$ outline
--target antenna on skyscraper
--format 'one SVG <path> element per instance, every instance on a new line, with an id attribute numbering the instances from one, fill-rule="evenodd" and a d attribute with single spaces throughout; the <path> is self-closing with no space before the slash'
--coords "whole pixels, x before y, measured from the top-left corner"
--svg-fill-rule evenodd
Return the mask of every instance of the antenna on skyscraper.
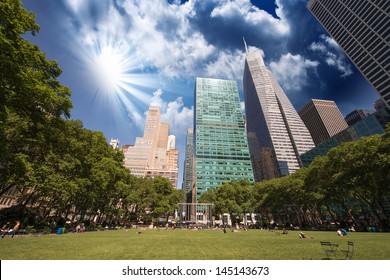
<path id="1" fill-rule="evenodd" d="M 244 37 L 243 38 L 243 39 L 245 47 L 246 54 L 248 54 L 248 49 L 247 44 Z"/>

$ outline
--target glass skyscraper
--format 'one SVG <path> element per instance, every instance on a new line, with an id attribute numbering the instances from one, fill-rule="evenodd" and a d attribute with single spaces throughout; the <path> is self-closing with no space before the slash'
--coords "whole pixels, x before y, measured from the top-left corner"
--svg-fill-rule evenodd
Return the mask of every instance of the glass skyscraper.
<path id="1" fill-rule="evenodd" d="M 255 179 L 257 181 L 275 178 L 288 175 L 299 169 L 302 165 L 300 161 L 300 155 L 314 147 L 313 141 L 309 132 L 288 98 L 271 73 L 265 66 L 260 51 L 257 50 L 251 53 L 247 53 L 246 58 L 243 82 L 244 86 L 245 109 L 246 115 L 248 139 Z"/>
<path id="2" fill-rule="evenodd" d="M 390 0 L 310 0 L 307 6 L 310 11 L 343 49 L 344 51 L 385 102 L 390 110 L 390 15 Z"/>
<path id="3" fill-rule="evenodd" d="M 193 140 L 193 131 L 192 127 L 187 129 L 186 142 L 186 150 L 184 164 L 183 183 L 183 187 L 185 194 L 187 203 L 191 202 L 191 197 L 193 181 L 193 163 L 194 159 Z"/>
<path id="4" fill-rule="evenodd" d="M 211 188 L 215 188 L 227 181 L 245 179 L 250 182 L 254 182 L 253 172 L 251 164 L 245 128 L 236 81 L 225 80 L 206 78 L 196 78 L 195 94 L 194 135 L 196 190 L 194 201 L 198 201 L 200 195 L 204 192 Z"/>

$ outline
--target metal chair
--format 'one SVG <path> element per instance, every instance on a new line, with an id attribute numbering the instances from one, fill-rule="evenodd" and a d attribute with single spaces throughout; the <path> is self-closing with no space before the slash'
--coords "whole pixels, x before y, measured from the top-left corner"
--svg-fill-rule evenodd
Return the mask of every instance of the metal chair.
<path id="1" fill-rule="evenodd" d="M 335 259 L 336 257 L 337 250 L 338 248 L 338 244 L 333 243 L 326 241 L 320 241 L 321 245 L 326 255 L 328 260 Z"/>
<path id="2" fill-rule="evenodd" d="M 351 260 L 354 252 L 354 242 L 350 241 L 347 242 L 348 246 L 346 250 L 341 250 L 341 252 L 345 254 L 345 259 L 347 259 Z"/>

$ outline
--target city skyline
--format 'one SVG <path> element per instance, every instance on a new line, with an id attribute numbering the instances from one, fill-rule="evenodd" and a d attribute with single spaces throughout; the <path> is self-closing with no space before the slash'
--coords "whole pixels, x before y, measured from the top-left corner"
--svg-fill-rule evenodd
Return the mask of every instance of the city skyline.
<path id="1" fill-rule="evenodd" d="M 73 102 L 72 119 L 81 119 L 86 128 L 103 131 L 107 139 L 119 139 L 121 144 L 131 143 L 136 136 L 142 134 L 148 108 L 152 105 L 161 107 L 163 121 L 171 123 L 172 134 L 176 135 L 176 145 L 180 152 L 179 188 L 181 185 L 185 153 L 185 139 L 187 128 L 192 127 L 195 77 L 200 74 L 207 77 L 232 79 L 237 81 L 242 104 L 243 104 L 242 77 L 244 69 L 245 52 L 242 36 L 246 39 L 250 50 L 261 49 L 266 65 L 272 71 L 297 111 L 312 98 L 335 100 L 344 116 L 355 109 L 371 109 L 377 97 L 376 93 L 307 9 L 307 0 L 251 1 L 247 0 L 231 1 L 114 1 L 80 1 L 76 0 L 40 1 L 22 1 L 26 9 L 36 14 L 37 23 L 41 26 L 40 32 L 34 37 L 26 34 L 27 39 L 39 46 L 49 59 L 57 60 L 63 71 L 60 81 L 71 89 Z"/>

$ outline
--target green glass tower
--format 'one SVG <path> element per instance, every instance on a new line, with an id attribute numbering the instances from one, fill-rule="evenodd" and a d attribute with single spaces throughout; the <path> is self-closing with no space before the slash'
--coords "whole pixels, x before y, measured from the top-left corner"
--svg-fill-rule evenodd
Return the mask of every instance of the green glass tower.
<path id="1" fill-rule="evenodd" d="M 196 190 L 195 191 L 195 201 L 198 201 L 200 195 L 204 192 L 211 188 L 215 188 L 228 181 L 245 179 L 250 182 L 254 182 L 253 172 L 250 157 L 246 133 L 244 120 L 241 109 L 239 96 L 236 81 L 225 80 L 196 77 L 195 96 L 194 133 Z"/>

